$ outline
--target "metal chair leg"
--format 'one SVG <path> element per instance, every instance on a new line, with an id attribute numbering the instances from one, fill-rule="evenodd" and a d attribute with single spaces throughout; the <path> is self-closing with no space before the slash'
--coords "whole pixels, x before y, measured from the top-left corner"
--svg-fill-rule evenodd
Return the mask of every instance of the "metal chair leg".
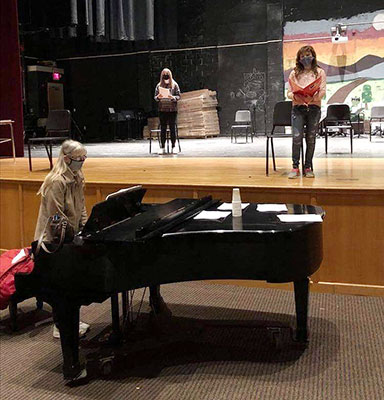
<path id="1" fill-rule="evenodd" d="M 52 158 L 53 160 L 52 154 L 53 156 L 52 147 L 52 143 L 49 144 L 50 154 L 50 169 L 54 168 L 53 167 L 53 163 Z"/>
<path id="2" fill-rule="evenodd" d="M 14 138 L 13 127 L 12 123 L 11 122 L 10 126 L 11 132 L 11 139 L 12 147 L 13 159 L 15 163 L 16 161 L 15 144 Z"/>
<path id="3" fill-rule="evenodd" d="M 272 152 L 273 166 L 275 172 L 276 170 L 276 166 L 275 155 L 274 148 L 273 139 L 271 136 L 271 148 Z"/>
<path id="4" fill-rule="evenodd" d="M 50 169 L 52 169 L 52 162 L 50 156 L 48 145 L 47 143 L 44 143 L 44 145 L 49 161 L 50 165 Z"/>
<path id="5" fill-rule="evenodd" d="M 266 150 L 266 174 L 268 177 L 269 173 L 269 138 L 267 135 Z"/>
<path id="6" fill-rule="evenodd" d="M 151 155 L 152 141 L 152 132 L 150 129 L 149 132 L 150 130 L 149 135 L 149 152 Z"/>
<path id="7" fill-rule="evenodd" d="M 31 151 L 31 146 L 29 140 L 27 141 L 28 149 L 29 165 L 29 170 L 32 171 L 32 166 Z"/>

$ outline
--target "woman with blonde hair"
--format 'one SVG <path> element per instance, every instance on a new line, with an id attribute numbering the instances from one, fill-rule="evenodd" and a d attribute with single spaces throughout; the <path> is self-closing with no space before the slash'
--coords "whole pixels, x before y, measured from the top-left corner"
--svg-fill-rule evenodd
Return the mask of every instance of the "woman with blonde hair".
<path id="1" fill-rule="evenodd" d="M 84 177 L 82 171 L 82 166 L 86 158 L 87 151 L 81 143 L 73 140 L 66 140 L 62 144 L 57 161 L 53 168 L 46 177 L 38 192 L 41 196 L 41 201 L 35 233 L 35 240 L 41 239 L 47 243 L 51 242 L 53 239 L 47 229 L 47 221 L 53 215 L 58 214 L 66 218 L 70 227 L 75 234 L 81 230 L 87 219 L 87 214 L 85 206 L 84 189 Z M 89 328 L 88 324 L 80 322 L 79 329 L 79 335 L 83 336 Z M 53 337 L 59 338 L 60 334 L 56 324 L 53 329 Z"/>
<path id="2" fill-rule="evenodd" d="M 291 119 L 292 119 L 292 132 L 293 136 L 292 153 L 292 159 L 293 167 L 288 176 L 289 179 L 294 179 L 300 177 L 299 167 L 301 146 L 304 134 L 304 126 L 306 127 L 305 132 L 306 147 L 304 171 L 305 178 L 314 178 L 314 174 L 312 168 L 312 163 L 315 147 L 316 136 L 321 113 L 321 100 L 324 96 L 326 92 L 326 76 L 324 70 L 318 66 L 317 62 L 316 53 L 312 46 L 303 46 L 298 51 L 296 57 L 296 65 L 289 77 L 287 97 L 291 99 L 293 103 Z M 311 97 L 296 93 L 292 86 L 303 88 L 316 83 L 318 80 L 317 90 Z"/>
<path id="3" fill-rule="evenodd" d="M 172 146 L 171 152 L 175 153 L 176 133 L 177 101 L 180 99 L 180 90 L 179 86 L 172 76 L 172 72 L 168 68 L 164 68 L 160 75 L 160 80 L 156 87 L 154 97 L 158 104 L 159 115 L 161 130 L 161 147 L 160 154 L 165 154 L 165 146 L 167 125 L 169 125 L 170 134 Z M 164 91 L 161 89 L 167 89 L 167 96 L 163 95 Z"/>

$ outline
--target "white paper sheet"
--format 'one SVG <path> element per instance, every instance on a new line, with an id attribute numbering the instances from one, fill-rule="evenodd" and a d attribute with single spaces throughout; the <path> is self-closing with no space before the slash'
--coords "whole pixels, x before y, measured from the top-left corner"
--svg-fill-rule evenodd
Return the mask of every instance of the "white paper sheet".
<path id="1" fill-rule="evenodd" d="M 262 212 L 279 212 L 288 211 L 287 206 L 284 204 L 258 204 L 257 207 L 257 211 Z"/>
<path id="2" fill-rule="evenodd" d="M 223 203 L 216 209 L 223 211 L 232 211 L 232 203 Z M 241 203 L 241 206 L 242 210 L 243 210 L 251 203 Z"/>
<path id="3" fill-rule="evenodd" d="M 159 95 L 160 93 L 163 97 L 167 98 L 169 96 L 170 92 L 168 88 L 164 88 L 160 86 L 159 87 Z"/>
<path id="4" fill-rule="evenodd" d="M 141 185 L 138 185 L 127 188 L 124 188 L 110 194 L 106 196 L 106 200 L 110 199 L 108 198 L 113 198 L 115 196 L 125 192 L 128 192 L 137 190 L 138 188 L 142 188 L 142 186 Z"/>
<path id="5" fill-rule="evenodd" d="M 226 218 L 231 213 L 228 211 L 206 211 L 204 210 L 194 217 L 194 219 L 201 220 L 199 219 L 213 220 L 217 220 Z"/>
<path id="6" fill-rule="evenodd" d="M 20 249 L 22 250 L 13 258 L 11 263 L 12 265 L 16 263 L 26 255 L 24 249 Z"/>
<path id="7" fill-rule="evenodd" d="M 321 222 L 323 221 L 321 215 L 313 214 L 280 214 L 276 216 L 280 219 L 281 222 L 287 222 L 291 223 L 296 222 Z"/>

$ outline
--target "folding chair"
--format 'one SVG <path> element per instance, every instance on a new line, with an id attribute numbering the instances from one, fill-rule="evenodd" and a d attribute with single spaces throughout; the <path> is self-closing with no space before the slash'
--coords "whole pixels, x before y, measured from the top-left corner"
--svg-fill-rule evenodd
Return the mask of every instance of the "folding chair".
<path id="1" fill-rule="evenodd" d="M 50 164 L 50 170 L 53 166 L 52 157 L 52 143 L 58 143 L 70 138 L 71 128 L 71 114 L 69 110 L 53 110 L 49 112 L 46 127 L 46 137 L 41 137 L 29 138 L 27 142 L 28 148 L 29 164 L 29 168 L 32 172 L 31 144 L 32 143 L 40 143 L 44 144 L 48 157 Z"/>
<path id="2" fill-rule="evenodd" d="M 384 136 L 384 131 L 382 127 L 382 123 L 384 123 L 384 106 L 376 106 L 371 108 L 371 116 L 369 122 L 370 127 L 369 130 L 369 136 L 371 142 L 371 137 L 377 133 L 379 133 L 381 137 Z M 374 132 L 376 133 L 372 133 L 372 122 L 379 122 L 380 124 L 378 130 Z"/>
<path id="3" fill-rule="evenodd" d="M 160 148 L 160 132 L 161 134 L 160 124 L 159 124 L 157 129 L 151 129 L 149 135 L 149 152 L 151 155 L 152 149 L 152 142 L 153 136 L 151 135 L 155 134 Z M 170 130 L 167 126 L 166 135 L 167 152 L 169 152 L 169 151 Z M 178 132 L 178 126 L 176 122 L 176 140 L 178 144 L 179 150 L 180 153 L 181 151 L 181 147 Z"/>
<path id="4" fill-rule="evenodd" d="M 251 112 L 248 110 L 238 110 L 235 114 L 235 122 L 236 123 L 231 126 L 231 144 L 233 141 L 233 137 L 235 141 L 236 144 L 237 140 L 238 132 L 245 129 L 246 143 L 248 143 L 248 132 L 250 131 L 251 140 L 253 143 L 253 134 L 254 136 L 251 117 Z"/>
<path id="5" fill-rule="evenodd" d="M 325 151 L 327 154 L 328 148 L 328 132 L 331 130 L 339 130 L 343 131 L 345 129 L 349 130 L 350 137 L 350 141 L 351 155 L 353 152 L 353 128 L 351 120 L 351 115 L 349 106 L 346 104 L 332 104 L 328 106 L 327 111 L 326 117 L 323 121 L 323 131 L 325 138 Z"/>
<path id="6" fill-rule="evenodd" d="M 284 138 L 291 138 L 294 136 L 291 134 L 276 134 L 274 131 L 277 126 L 291 126 L 292 101 L 282 101 L 275 104 L 274 108 L 273 117 L 273 125 L 271 133 L 266 133 L 266 174 L 268 177 L 269 171 L 269 140 L 271 143 L 271 149 L 272 153 L 273 167 L 274 171 L 276 171 L 276 166 L 274 148 L 273 139 Z M 302 164 L 304 167 L 303 152 L 303 144 L 301 146 L 302 160 Z"/>
<path id="7" fill-rule="evenodd" d="M 13 125 L 14 121 L 12 120 L 0 120 L 0 126 L 9 126 L 10 130 L 10 136 L 9 138 L 5 138 L 1 137 L 0 140 L 0 144 L 2 143 L 11 142 L 12 148 L 13 159 L 15 163 L 15 144 L 13 130 Z"/>

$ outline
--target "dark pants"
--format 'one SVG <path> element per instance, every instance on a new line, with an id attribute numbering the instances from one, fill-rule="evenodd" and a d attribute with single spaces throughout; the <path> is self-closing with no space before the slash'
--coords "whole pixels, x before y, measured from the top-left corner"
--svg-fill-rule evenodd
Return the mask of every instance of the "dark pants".
<path id="1" fill-rule="evenodd" d="M 159 116 L 161 128 L 161 147 L 163 148 L 165 147 L 166 137 L 166 133 L 167 125 L 169 126 L 171 139 L 172 147 L 175 147 L 176 139 L 176 122 L 177 112 L 159 112 Z"/>
<path id="2" fill-rule="evenodd" d="M 292 151 L 292 156 L 293 168 L 298 168 L 300 163 L 300 156 L 301 146 L 304 135 L 304 127 L 306 127 L 305 132 L 306 148 L 304 168 L 311 168 L 315 147 L 316 136 L 321 114 L 321 108 L 315 105 L 311 105 L 308 107 L 304 105 L 295 105 L 292 110 L 292 132 L 293 136 Z"/>

